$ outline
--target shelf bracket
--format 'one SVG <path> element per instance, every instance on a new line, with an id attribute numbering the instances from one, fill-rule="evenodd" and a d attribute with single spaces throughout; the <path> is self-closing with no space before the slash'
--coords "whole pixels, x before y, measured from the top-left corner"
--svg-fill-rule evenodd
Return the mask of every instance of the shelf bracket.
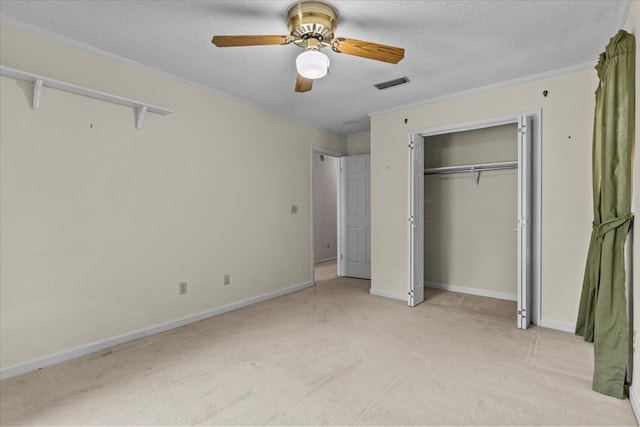
<path id="1" fill-rule="evenodd" d="M 477 187 L 479 184 L 480 177 L 481 171 L 477 170 L 479 171 L 473 171 L 473 172 L 475 176 L 475 183 Z"/>
<path id="2" fill-rule="evenodd" d="M 32 108 L 34 111 L 38 110 L 40 103 L 42 91 L 43 84 L 43 80 L 39 78 L 34 79 L 33 93 L 33 97 Z"/>
<path id="3" fill-rule="evenodd" d="M 145 114 L 147 110 L 147 107 L 148 106 L 144 105 L 139 107 L 136 110 L 136 129 L 138 130 L 142 129 L 142 127 L 144 119 Z"/>

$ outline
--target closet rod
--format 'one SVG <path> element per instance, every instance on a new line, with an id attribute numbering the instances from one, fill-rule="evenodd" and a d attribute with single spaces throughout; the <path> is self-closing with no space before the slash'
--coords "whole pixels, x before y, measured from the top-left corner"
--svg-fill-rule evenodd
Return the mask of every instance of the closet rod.
<path id="1" fill-rule="evenodd" d="M 477 172 L 494 170 L 513 169 L 518 167 L 518 161 L 510 161 L 506 162 L 501 162 L 467 165 L 449 166 L 424 169 L 424 175 L 433 174 L 443 174 L 465 172 Z"/>

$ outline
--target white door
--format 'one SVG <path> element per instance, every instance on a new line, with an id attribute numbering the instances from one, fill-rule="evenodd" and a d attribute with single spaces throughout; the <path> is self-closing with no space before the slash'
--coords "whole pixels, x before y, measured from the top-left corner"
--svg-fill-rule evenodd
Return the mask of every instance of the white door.
<path id="1" fill-rule="evenodd" d="M 409 183 L 409 215 L 408 219 L 409 235 L 409 280 L 408 305 L 412 307 L 421 303 L 424 299 L 424 262 L 423 258 L 424 250 L 424 150 L 424 138 L 420 136 L 414 136 L 412 133 L 409 145 Z"/>
<path id="2" fill-rule="evenodd" d="M 517 327 L 521 329 L 527 329 L 532 319 L 532 252 L 531 248 L 532 238 L 532 178 L 531 121 L 530 117 L 521 116 L 518 125 L 518 229 L 517 308 Z"/>
<path id="3" fill-rule="evenodd" d="M 341 173 L 343 193 L 342 213 L 342 252 L 340 256 L 342 267 L 342 274 L 346 276 L 367 279 L 371 279 L 370 204 L 370 155 L 360 155 L 358 156 L 347 156 L 341 158 Z"/>

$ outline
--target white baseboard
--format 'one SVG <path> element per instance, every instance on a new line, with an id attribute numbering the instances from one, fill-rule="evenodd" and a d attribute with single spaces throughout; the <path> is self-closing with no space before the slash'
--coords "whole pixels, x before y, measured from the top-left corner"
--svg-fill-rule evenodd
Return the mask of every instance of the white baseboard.
<path id="1" fill-rule="evenodd" d="M 314 263 L 316 264 L 330 261 L 337 260 L 337 257 L 335 256 L 333 257 L 326 258 L 315 260 Z"/>
<path id="2" fill-rule="evenodd" d="M 515 301 L 517 301 L 517 295 L 510 294 L 501 292 L 484 290 L 453 285 L 447 285 L 431 282 L 424 282 L 425 287 L 449 291 L 454 292 L 458 292 L 501 299 Z M 541 319 L 537 324 L 539 326 L 571 333 L 575 333 L 575 323 L 562 322 L 545 320 Z"/>
<path id="3" fill-rule="evenodd" d="M 480 289 L 454 285 L 441 284 L 433 282 L 426 282 L 425 280 L 424 285 L 425 287 L 448 291 L 455 292 L 463 293 L 494 298 L 513 301 L 517 301 L 517 295 L 503 292 Z"/>
<path id="4" fill-rule="evenodd" d="M 638 395 L 636 394 L 634 386 L 633 385 L 629 387 L 629 401 L 631 405 L 634 414 L 637 422 L 640 423 L 640 402 L 638 399 Z"/>
<path id="5" fill-rule="evenodd" d="M 85 355 L 124 343 L 149 336 L 192 323 L 227 312 L 307 288 L 313 286 L 313 281 L 303 283 L 243 300 L 228 304 L 217 308 L 171 320 L 146 328 L 134 331 L 118 336 L 85 345 L 4 368 L 0 370 L 0 379 L 9 378 Z"/>
<path id="6" fill-rule="evenodd" d="M 403 301 L 407 302 L 408 300 L 408 296 L 404 294 L 392 292 L 382 291 L 376 290 L 372 288 L 369 290 L 370 295 L 384 297 Z"/>
<path id="7" fill-rule="evenodd" d="M 538 322 L 538 326 L 568 332 L 575 333 L 576 325 L 575 323 L 562 322 L 552 321 L 542 319 Z"/>

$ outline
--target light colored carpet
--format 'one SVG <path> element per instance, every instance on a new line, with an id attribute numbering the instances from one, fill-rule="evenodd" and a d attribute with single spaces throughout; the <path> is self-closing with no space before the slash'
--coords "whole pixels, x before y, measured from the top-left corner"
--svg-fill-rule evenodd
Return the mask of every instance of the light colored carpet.
<path id="1" fill-rule="evenodd" d="M 504 314 L 488 314 L 450 303 L 458 297 L 444 294 L 432 296 L 417 308 L 408 308 L 405 303 L 368 295 L 369 281 L 340 278 L 318 282 L 317 286 L 193 324 L 188 326 L 0 382 L 0 422 L 4 425 L 334 425 L 637 425 L 628 401 L 607 397 L 591 391 L 592 347 L 571 334 L 535 327 L 525 332 L 515 328 L 515 320 Z"/>
<path id="2" fill-rule="evenodd" d="M 314 277 L 316 282 L 329 280 L 337 278 L 337 265 L 335 260 L 331 260 L 333 261 L 328 261 L 316 264 L 314 270 Z"/>

